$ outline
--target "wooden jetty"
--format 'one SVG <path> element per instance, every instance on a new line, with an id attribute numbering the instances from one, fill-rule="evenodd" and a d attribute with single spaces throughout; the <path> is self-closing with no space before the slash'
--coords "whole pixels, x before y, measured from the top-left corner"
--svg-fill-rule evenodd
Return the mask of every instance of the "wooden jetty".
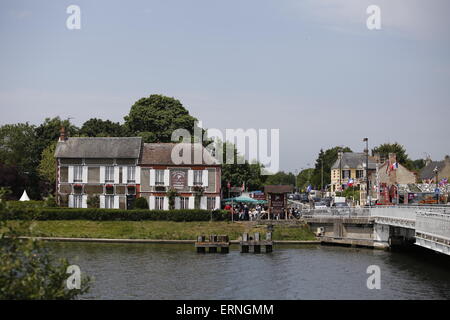
<path id="1" fill-rule="evenodd" d="M 248 233 L 244 233 L 240 242 L 241 252 L 244 253 L 249 253 L 251 248 L 253 249 L 253 253 L 261 253 L 261 247 L 265 247 L 265 253 L 269 253 L 273 251 L 273 247 L 272 234 L 271 232 L 266 233 L 266 239 L 262 240 L 259 232 L 255 232 L 252 238 Z"/>
<path id="2" fill-rule="evenodd" d="M 216 253 L 219 248 L 221 253 L 229 253 L 229 248 L 230 244 L 229 237 L 226 235 L 210 235 L 208 240 L 206 236 L 200 235 L 202 236 L 198 236 L 197 241 L 195 244 L 198 253 L 205 253 L 207 248 L 209 253 Z"/>

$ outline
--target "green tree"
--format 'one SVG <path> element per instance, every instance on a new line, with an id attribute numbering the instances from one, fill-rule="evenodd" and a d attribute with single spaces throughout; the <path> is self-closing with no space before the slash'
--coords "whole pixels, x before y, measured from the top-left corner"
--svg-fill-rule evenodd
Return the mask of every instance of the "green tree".
<path id="1" fill-rule="evenodd" d="M 297 176 L 297 185 L 298 189 L 304 192 L 305 192 L 307 187 L 311 182 L 311 178 L 314 172 L 314 168 L 308 168 L 301 171 L 300 172 Z"/>
<path id="2" fill-rule="evenodd" d="M 41 160 L 38 167 L 38 172 L 40 177 L 47 182 L 53 186 L 56 182 L 56 160 L 54 156 L 56 147 L 56 142 L 52 143 L 44 149 L 41 156 Z"/>
<path id="3" fill-rule="evenodd" d="M 77 136 L 79 133 L 79 129 L 68 120 L 61 120 L 59 116 L 54 118 L 46 118 L 42 124 L 35 128 L 37 151 L 40 156 L 44 149 L 50 145 L 58 141 L 60 135 L 60 131 L 63 126 L 66 132 L 66 136 Z"/>
<path id="4" fill-rule="evenodd" d="M 130 112 L 125 118 L 125 125 L 130 134 L 135 135 L 142 136 L 145 142 L 171 142 L 171 136 L 174 130 L 179 129 L 186 129 L 193 135 L 194 126 L 197 119 L 190 115 L 187 109 L 183 106 L 179 100 L 161 95 L 150 95 L 149 97 L 138 100 L 131 108 Z"/>
<path id="5" fill-rule="evenodd" d="M 264 185 L 290 185 L 295 186 L 296 182 L 296 178 L 294 174 L 290 172 L 288 173 L 287 173 L 283 171 L 280 171 L 272 175 L 267 176 L 267 180 L 266 178 Z"/>
<path id="6" fill-rule="evenodd" d="M 124 126 L 117 122 L 112 122 L 109 120 L 104 120 L 93 118 L 84 123 L 79 132 L 80 136 L 95 137 L 119 137 L 128 135 Z"/>
<path id="7" fill-rule="evenodd" d="M 86 293 L 89 289 L 90 281 L 89 277 L 82 278 L 81 289 L 68 289 L 66 284 L 69 276 L 67 269 L 69 262 L 65 259 L 56 260 L 43 245 L 40 241 L 25 239 L 19 239 L 17 231 L 11 228 L 3 221 L 0 225 L 0 300 L 46 300 L 63 299 L 67 300 L 76 298 L 80 295 Z"/>
<path id="8" fill-rule="evenodd" d="M 0 163 L 5 168 L 15 168 L 17 176 L 13 179 L 9 178 L 8 180 L 14 180 L 24 184 L 15 186 L 9 185 L 5 185 L 14 189 L 16 198 L 26 188 L 29 192 L 30 197 L 37 199 L 41 197 L 41 187 L 37 170 L 39 163 L 39 152 L 36 134 L 34 126 L 27 123 L 20 123 L 12 125 L 5 125 L 0 127 Z"/>
<path id="9" fill-rule="evenodd" d="M 404 147 L 398 143 L 396 142 L 392 144 L 390 143 L 385 143 L 378 146 L 373 149 L 372 150 L 372 156 L 376 155 L 374 154 L 379 154 L 382 159 L 388 159 L 389 152 L 390 153 L 395 153 L 396 155 L 397 162 L 403 165 L 406 165 L 409 160 L 408 156 Z"/>

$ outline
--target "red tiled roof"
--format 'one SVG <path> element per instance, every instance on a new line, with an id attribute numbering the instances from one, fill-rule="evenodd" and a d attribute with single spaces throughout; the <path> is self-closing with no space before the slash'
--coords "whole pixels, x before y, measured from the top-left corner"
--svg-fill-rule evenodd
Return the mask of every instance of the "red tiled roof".
<path id="1" fill-rule="evenodd" d="M 194 144 L 163 143 L 144 143 L 141 155 L 139 162 L 142 165 L 177 165 L 184 166 L 189 165 L 216 166 L 220 164 L 216 160 L 202 145 L 203 155 L 201 163 L 195 163 L 194 154 L 194 150 L 199 150 L 196 148 L 194 149 Z M 172 149 L 177 145 L 184 146 L 183 151 L 184 152 L 190 147 L 191 152 L 190 163 L 175 164 L 172 160 Z M 180 153 L 180 159 L 182 156 Z"/>

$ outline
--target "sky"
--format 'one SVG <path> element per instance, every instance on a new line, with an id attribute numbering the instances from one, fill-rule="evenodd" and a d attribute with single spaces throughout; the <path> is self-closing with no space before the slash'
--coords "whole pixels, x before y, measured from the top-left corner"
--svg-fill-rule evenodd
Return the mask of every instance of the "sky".
<path id="1" fill-rule="evenodd" d="M 162 94 L 179 99 L 192 115 L 201 120 L 204 128 L 233 129 L 280 129 L 280 169 L 294 172 L 313 165 L 319 150 L 341 145 L 360 152 L 364 149 L 363 137 L 369 137 L 369 148 L 388 142 L 397 142 L 404 145 L 411 159 L 423 158 L 428 154 L 435 161 L 450 153 L 448 122 L 450 118 L 450 18 L 450 1 L 444 0 L 195 0 L 124 1 L 104 0 L 89 1 L 1 0 L 0 8 L 0 125 L 21 122 L 40 124 L 45 118 L 59 116 L 79 125 L 93 117 L 121 122 L 135 101 L 152 94 Z M 72 4 L 81 8 L 81 30 L 70 30 L 66 27 L 67 9 Z M 368 5 L 376 5 L 380 8 L 381 30 L 369 30 L 366 25 Z"/>

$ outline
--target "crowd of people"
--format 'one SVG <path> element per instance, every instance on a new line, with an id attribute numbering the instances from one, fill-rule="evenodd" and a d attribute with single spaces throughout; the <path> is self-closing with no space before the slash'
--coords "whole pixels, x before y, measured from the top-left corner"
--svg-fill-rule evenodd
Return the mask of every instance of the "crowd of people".
<path id="1" fill-rule="evenodd" d="M 249 205 L 242 203 L 236 203 L 232 205 L 228 204 L 223 208 L 233 214 L 232 220 L 237 221 L 253 221 L 263 219 L 270 219 L 277 220 L 286 219 L 286 213 L 288 219 L 300 218 L 300 210 L 293 208 L 287 208 L 289 209 L 282 208 L 279 212 L 275 212 L 269 216 L 269 212 L 267 207 L 259 204 L 253 205 Z"/>

